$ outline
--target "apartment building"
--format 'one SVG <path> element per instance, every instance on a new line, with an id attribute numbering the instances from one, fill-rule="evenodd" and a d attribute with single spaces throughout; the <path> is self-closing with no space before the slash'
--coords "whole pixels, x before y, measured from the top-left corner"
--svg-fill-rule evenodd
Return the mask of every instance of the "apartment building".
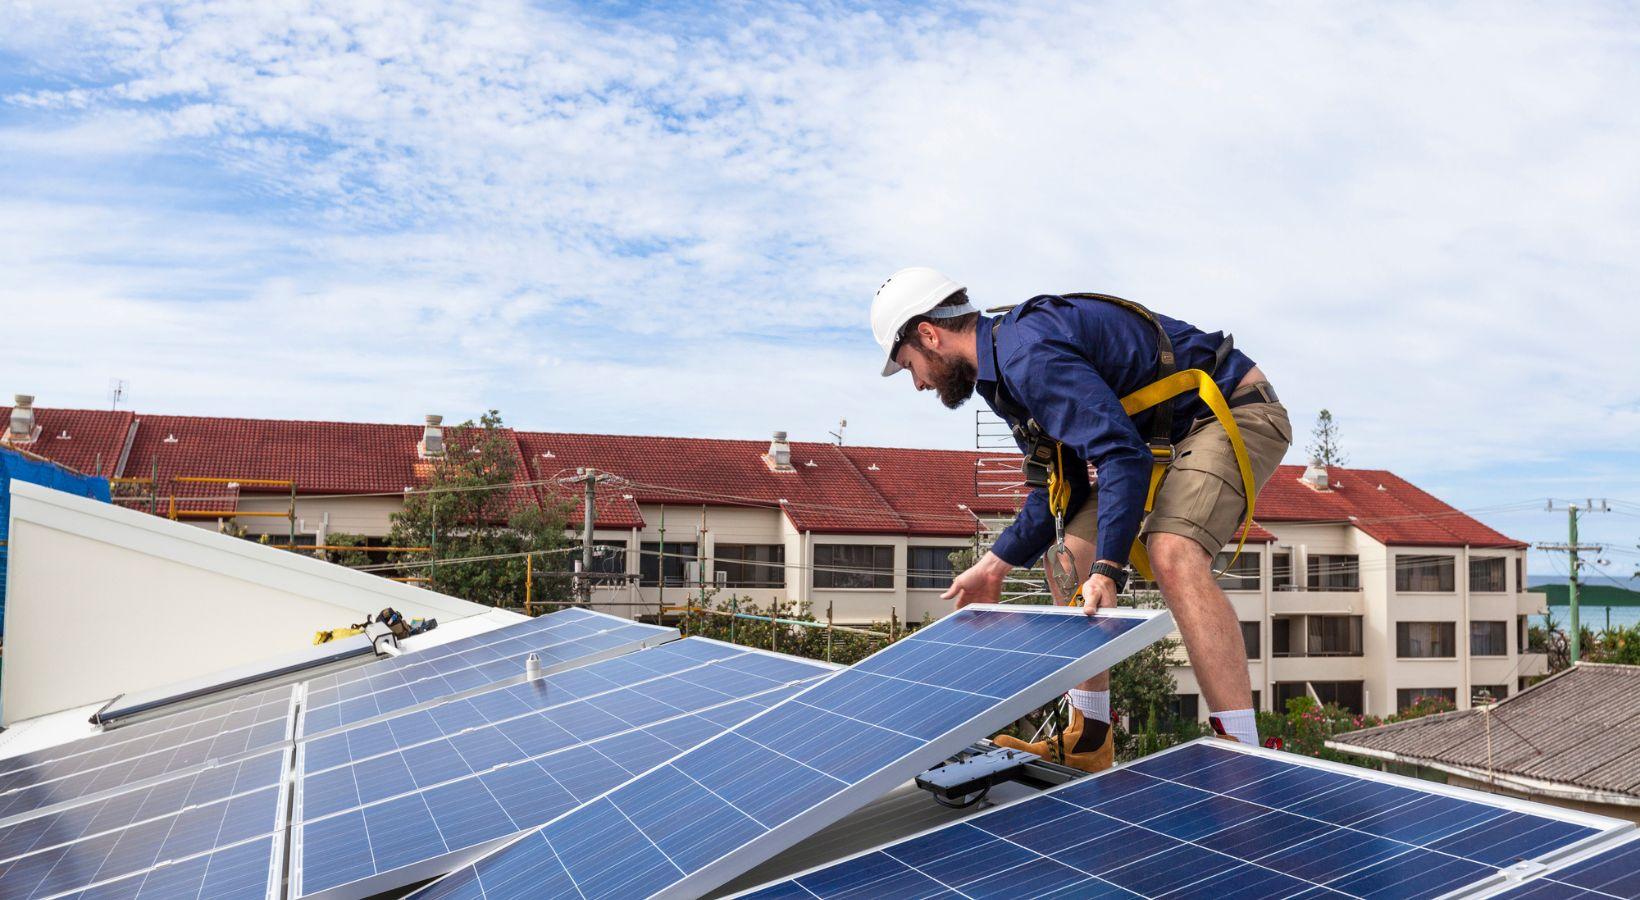
<path id="1" fill-rule="evenodd" d="M 913 624 L 949 610 L 939 596 L 950 580 L 950 552 L 978 545 L 994 522 L 1011 515 L 1019 498 L 976 474 L 996 463 L 997 453 L 858 447 L 791 441 L 783 431 L 764 441 L 507 431 L 521 502 L 569 502 L 572 524 L 582 521 L 580 491 L 559 481 L 587 468 L 613 476 L 595 488 L 595 607 L 635 617 L 681 601 L 704 586 L 766 606 L 778 602 L 845 625 L 898 620 Z M 1547 668 L 1544 656 L 1525 652 L 1525 616 L 1542 611 L 1542 596 L 1525 593 L 1525 543 L 1515 542 L 1386 471 L 1283 466 L 1258 498 L 1257 523 L 1223 582 L 1240 619 L 1261 708 L 1275 708 L 1301 693 L 1384 716 L 1426 694 L 1447 696 L 1464 708 L 1482 688 L 1499 698 Z M 319 544 L 341 532 L 383 540 L 406 492 L 425 484 L 431 457 L 447 450 L 439 416 L 414 425 L 287 421 L 34 408 L 30 397 L 0 411 L 8 424 L 2 441 L 86 472 L 146 480 L 116 502 L 210 528 L 229 527 L 276 543 Z M 1206 716 L 1193 675 L 1182 659 L 1176 671 L 1179 713 Z"/>

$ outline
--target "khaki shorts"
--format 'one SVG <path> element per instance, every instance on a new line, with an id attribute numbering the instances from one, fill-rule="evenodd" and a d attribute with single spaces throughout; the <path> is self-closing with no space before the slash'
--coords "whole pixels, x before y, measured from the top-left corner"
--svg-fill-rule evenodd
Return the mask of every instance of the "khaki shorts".
<path id="1" fill-rule="evenodd" d="M 1175 534 L 1195 540 L 1213 558 L 1239 533 L 1245 512 L 1245 492 L 1229 436 L 1214 418 L 1197 423 L 1175 447 L 1175 457 L 1158 488 L 1154 507 L 1141 526 L 1141 540 L 1155 533 Z M 1247 450 L 1256 486 L 1262 487 L 1273 474 L 1292 442 L 1292 429 L 1284 406 L 1279 402 L 1258 402 L 1236 407 L 1231 411 Z M 1066 533 L 1096 544 L 1097 498 L 1096 490 L 1066 524 Z M 1260 382 L 1241 387 L 1231 397 L 1237 397 L 1268 383 Z"/>

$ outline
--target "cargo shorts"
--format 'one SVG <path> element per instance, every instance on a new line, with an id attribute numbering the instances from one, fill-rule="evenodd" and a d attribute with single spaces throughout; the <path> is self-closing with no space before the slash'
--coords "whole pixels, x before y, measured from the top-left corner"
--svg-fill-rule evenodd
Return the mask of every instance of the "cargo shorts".
<path id="1" fill-rule="evenodd" d="M 1195 540 L 1213 558 L 1238 536 L 1245 512 L 1245 491 L 1229 436 L 1213 417 L 1196 421 L 1187 436 L 1175 445 L 1175 456 L 1158 487 L 1154 506 L 1141 525 L 1140 540 L 1157 533 L 1175 534 Z M 1292 429 L 1285 407 L 1278 401 L 1248 403 L 1230 410 L 1247 450 L 1256 486 L 1260 488 L 1271 478 L 1292 442 Z M 1066 524 L 1065 532 L 1096 544 L 1097 498 L 1096 490 Z M 1267 381 L 1243 385 L 1230 396 L 1232 400 L 1269 386 Z"/>

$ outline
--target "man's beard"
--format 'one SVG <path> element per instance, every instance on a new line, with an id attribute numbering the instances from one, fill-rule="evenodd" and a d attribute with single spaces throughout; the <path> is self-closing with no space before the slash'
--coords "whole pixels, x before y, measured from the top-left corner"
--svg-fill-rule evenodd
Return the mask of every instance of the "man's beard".
<path id="1" fill-rule="evenodd" d="M 948 409 L 959 409 L 973 395 L 977 379 L 977 371 L 973 364 L 962 358 L 951 359 L 925 352 L 924 354 L 930 365 L 929 382 L 937 391 L 941 401 Z"/>

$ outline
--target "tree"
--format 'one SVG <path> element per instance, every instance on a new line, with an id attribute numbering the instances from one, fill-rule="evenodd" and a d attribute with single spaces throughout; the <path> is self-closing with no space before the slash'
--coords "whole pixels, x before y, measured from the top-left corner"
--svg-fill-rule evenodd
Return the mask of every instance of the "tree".
<path id="1" fill-rule="evenodd" d="M 1340 445 L 1338 427 L 1330 411 L 1323 408 L 1318 415 L 1316 424 L 1312 432 L 1312 440 L 1305 450 L 1311 458 L 1318 459 L 1323 466 L 1342 466 L 1347 464 L 1348 460 Z"/>
<path id="2" fill-rule="evenodd" d="M 446 454 L 429 460 L 430 472 L 420 491 L 407 495 L 402 512 L 394 514 L 390 540 L 396 546 L 426 546 L 430 550 L 404 560 L 428 563 L 413 568 L 413 573 L 427 578 L 427 588 L 491 606 L 519 607 L 525 596 L 526 562 L 521 553 L 560 549 L 571 543 L 565 530 L 568 502 L 537 503 L 534 492 L 513 485 L 517 459 L 499 413 L 491 409 L 479 419 L 446 430 Z M 569 600 L 566 554 L 537 554 L 533 566 L 538 594 L 541 600 Z"/>

